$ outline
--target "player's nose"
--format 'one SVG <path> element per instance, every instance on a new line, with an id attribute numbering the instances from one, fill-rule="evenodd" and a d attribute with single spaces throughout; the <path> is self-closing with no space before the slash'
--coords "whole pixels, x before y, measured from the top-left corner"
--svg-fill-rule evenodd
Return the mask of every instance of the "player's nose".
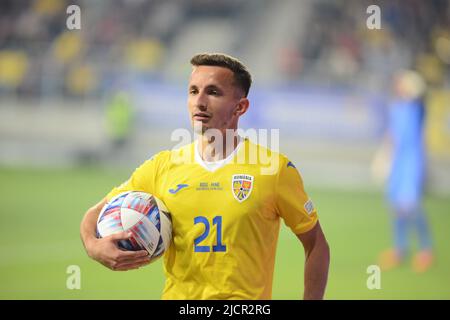
<path id="1" fill-rule="evenodd" d="M 207 98 L 208 97 L 204 94 L 198 94 L 194 103 L 195 106 L 197 110 L 202 111 L 202 112 L 207 110 L 208 103 Z"/>

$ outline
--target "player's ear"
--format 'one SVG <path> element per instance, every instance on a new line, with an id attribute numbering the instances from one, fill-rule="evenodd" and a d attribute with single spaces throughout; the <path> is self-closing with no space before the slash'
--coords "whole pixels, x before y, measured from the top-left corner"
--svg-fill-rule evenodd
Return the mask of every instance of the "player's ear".
<path id="1" fill-rule="evenodd" d="M 241 98 L 236 106 L 236 107 L 234 111 L 234 115 L 239 116 L 241 116 L 248 110 L 249 106 L 249 101 L 246 97 L 242 97 L 244 98 Z"/>

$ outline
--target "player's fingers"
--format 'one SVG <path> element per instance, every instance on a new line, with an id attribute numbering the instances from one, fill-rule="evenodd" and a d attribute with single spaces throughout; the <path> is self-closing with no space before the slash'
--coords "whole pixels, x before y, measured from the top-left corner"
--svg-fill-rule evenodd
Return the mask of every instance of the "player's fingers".
<path id="1" fill-rule="evenodd" d="M 145 262 L 133 263 L 121 264 L 117 266 L 114 270 L 117 271 L 125 271 L 130 270 L 137 269 L 144 266 L 148 265 L 150 262 L 151 261 L 147 261 Z"/>
<path id="2" fill-rule="evenodd" d="M 147 251 L 146 250 L 132 251 L 126 251 L 120 250 L 120 251 L 117 255 L 117 259 L 120 260 L 131 259 L 135 259 L 139 258 L 146 257 L 149 255 Z"/>
<path id="3" fill-rule="evenodd" d="M 126 257 L 116 258 L 115 261 L 120 264 L 129 263 L 139 262 L 142 261 L 146 261 L 150 260 L 150 258 L 147 254 L 146 256 L 134 257 Z"/>
<path id="4" fill-rule="evenodd" d="M 150 262 L 150 258 L 148 257 L 143 257 L 143 258 L 125 259 L 117 262 L 118 265 L 133 264 L 146 263 Z"/>
<path id="5" fill-rule="evenodd" d="M 122 272 L 124 271 L 135 270 L 140 268 L 138 267 L 121 267 L 123 268 L 119 268 L 112 270 L 115 271 L 122 271 Z"/>

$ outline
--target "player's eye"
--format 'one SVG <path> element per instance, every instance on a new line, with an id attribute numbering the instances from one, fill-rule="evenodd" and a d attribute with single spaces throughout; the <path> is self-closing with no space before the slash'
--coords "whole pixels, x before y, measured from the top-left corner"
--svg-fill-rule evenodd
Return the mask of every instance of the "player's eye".
<path id="1" fill-rule="evenodd" d="M 194 95 L 192 94 L 196 94 L 199 92 L 195 89 L 190 89 L 189 92 L 189 94 Z"/>
<path id="2" fill-rule="evenodd" d="M 208 91 L 208 94 L 216 96 L 219 96 L 220 95 L 219 91 L 215 89 L 212 89 Z"/>

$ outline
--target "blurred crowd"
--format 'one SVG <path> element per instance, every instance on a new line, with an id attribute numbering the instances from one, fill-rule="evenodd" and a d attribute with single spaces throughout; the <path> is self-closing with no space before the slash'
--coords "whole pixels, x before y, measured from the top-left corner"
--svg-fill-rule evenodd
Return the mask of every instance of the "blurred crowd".
<path id="1" fill-rule="evenodd" d="M 308 35 L 291 48 L 287 48 L 284 69 L 292 79 L 300 78 L 319 83 L 327 79 L 333 83 L 355 84 L 364 83 L 378 90 L 387 84 L 395 71 L 401 69 L 414 69 L 421 73 L 430 86 L 449 86 L 450 46 L 450 2 L 446 0 L 387 0 L 377 1 L 339 0 L 337 1 L 314 1 L 312 13 L 308 24 Z M 381 30 L 372 30 L 367 27 L 366 22 L 374 12 L 365 12 L 371 4 L 379 5 L 381 16 Z"/>
<path id="2" fill-rule="evenodd" d="M 170 55 L 172 40 L 189 20 L 205 16 L 219 16 L 229 19 L 230 23 L 239 23 L 238 19 L 245 19 L 245 15 L 238 14 L 246 4 L 246 0 L 123 0 L 78 2 L 82 11 L 81 30 L 70 30 L 66 29 L 67 7 L 78 1 L 61 0 L 1 0 L 0 5 L 0 92 L 23 97 L 61 96 L 74 98 L 99 96 L 106 90 L 125 77 L 138 77 L 144 79 L 160 79 L 163 75 L 162 67 Z M 286 80 L 314 83 L 327 82 L 352 85 L 366 83 L 377 89 L 384 84 L 391 71 L 401 68 L 417 69 L 430 85 L 449 87 L 450 45 L 450 6 L 447 0 L 395 0 L 373 1 L 381 7 L 382 29 L 374 31 L 366 28 L 367 9 L 371 2 L 355 0 L 323 1 L 311 1 L 312 11 L 308 18 L 306 36 L 289 42 L 289 46 L 279 49 L 279 57 L 273 57 L 277 62 L 279 72 Z M 260 1 L 262 7 L 271 1 Z"/>
<path id="3" fill-rule="evenodd" d="M 226 15 L 237 10 L 242 1 L 182 0 L 169 1 L 159 0 L 120 0 L 89 2 L 62 0 L 2 0 L 0 4 L 0 93 L 14 93 L 21 97 L 62 95 L 66 97 L 96 96 L 124 76 L 157 77 L 159 68 L 173 36 L 187 18 L 204 15 L 221 14 Z M 65 11 L 71 4 L 77 4 L 81 9 L 81 30 L 67 30 L 66 19 L 71 15 Z"/>

